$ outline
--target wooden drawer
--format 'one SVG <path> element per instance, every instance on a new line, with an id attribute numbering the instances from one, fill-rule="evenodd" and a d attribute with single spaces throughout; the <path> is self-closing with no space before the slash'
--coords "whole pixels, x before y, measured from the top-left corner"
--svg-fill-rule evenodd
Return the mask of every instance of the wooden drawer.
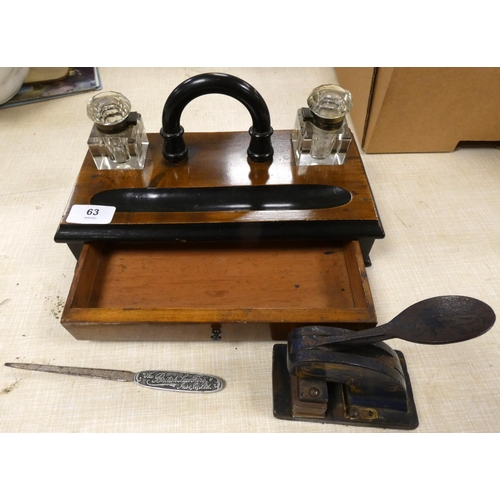
<path id="1" fill-rule="evenodd" d="M 340 243 L 282 241 L 274 242 L 185 243 L 94 243 L 84 244 L 60 323 L 76 338 L 82 340 L 210 340 L 212 327 L 222 325 L 222 339 L 229 339 L 224 334 L 224 324 L 269 323 L 272 329 L 262 338 L 285 339 L 293 327 L 309 324 L 333 324 L 359 329 L 375 326 L 376 317 L 359 243 L 355 241 Z M 232 337 L 237 340 L 248 340 L 253 329 L 243 325 Z M 185 328 L 191 324 L 207 324 L 207 328 Z"/>

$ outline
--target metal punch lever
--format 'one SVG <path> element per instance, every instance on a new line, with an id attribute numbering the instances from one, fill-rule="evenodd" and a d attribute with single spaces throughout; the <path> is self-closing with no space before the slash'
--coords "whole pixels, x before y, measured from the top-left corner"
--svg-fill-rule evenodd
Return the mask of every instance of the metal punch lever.
<path id="1" fill-rule="evenodd" d="M 273 351 L 273 392 L 274 414 L 276 418 L 400 429 L 415 429 L 418 425 L 418 418 L 406 363 L 402 352 L 394 350 L 382 341 L 397 337 L 408 341 L 425 344 L 441 344 L 465 341 L 483 334 L 493 326 L 496 318 L 490 306 L 476 299 L 460 296 L 441 296 L 418 302 L 405 310 L 388 323 L 379 327 L 358 331 L 322 326 L 310 326 L 299 328 L 290 333 L 287 345 L 276 344 Z"/>

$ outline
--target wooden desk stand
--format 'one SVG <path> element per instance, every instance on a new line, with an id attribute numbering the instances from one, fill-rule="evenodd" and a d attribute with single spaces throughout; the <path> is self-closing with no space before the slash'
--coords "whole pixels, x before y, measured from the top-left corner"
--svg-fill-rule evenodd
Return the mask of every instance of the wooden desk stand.
<path id="1" fill-rule="evenodd" d="M 345 165 L 299 168 L 294 165 L 289 132 L 276 132 L 273 136 L 274 160 L 260 165 L 246 158 L 247 133 L 185 134 L 190 156 L 179 164 L 169 164 L 161 155 L 162 140 L 159 134 L 151 134 L 146 167 L 141 171 L 97 171 L 90 154 L 86 157 L 55 238 L 57 242 L 67 243 L 79 260 L 61 322 L 77 339 L 101 340 L 217 338 L 224 323 L 270 323 L 272 338 L 284 340 L 293 327 L 308 324 L 332 324 L 363 328 L 376 325 L 376 318 L 365 269 L 374 239 L 384 236 L 366 175 L 356 145 L 352 145 Z M 91 205 L 105 193 L 117 189 L 167 190 L 171 188 L 306 185 L 336 185 L 352 194 L 349 203 L 329 208 L 282 209 L 270 207 L 254 210 L 188 211 L 128 211 L 118 208 L 111 223 L 103 225 L 72 224 L 65 221 L 73 204 Z M 210 326 L 203 334 L 183 326 L 205 322 Z M 234 337 L 242 340 L 247 337 L 236 332 Z"/>

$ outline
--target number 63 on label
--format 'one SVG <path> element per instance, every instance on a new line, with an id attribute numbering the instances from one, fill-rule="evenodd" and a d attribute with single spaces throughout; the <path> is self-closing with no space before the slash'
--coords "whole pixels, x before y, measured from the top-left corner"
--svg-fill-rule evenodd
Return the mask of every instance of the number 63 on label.
<path id="1" fill-rule="evenodd" d="M 93 205 L 73 205 L 66 219 L 66 223 L 85 224 L 108 224 L 112 221 L 116 208 L 111 206 Z"/>

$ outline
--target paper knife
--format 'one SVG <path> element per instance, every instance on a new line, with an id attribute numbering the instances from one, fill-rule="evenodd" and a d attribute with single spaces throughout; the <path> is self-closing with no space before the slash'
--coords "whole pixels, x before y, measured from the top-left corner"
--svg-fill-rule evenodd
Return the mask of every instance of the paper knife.
<path id="1" fill-rule="evenodd" d="M 125 382 L 135 382 L 140 385 L 149 388 L 168 391 L 197 393 L 216 392 L 222 390 L 224 386 L 224 381 L 220 378 L 215 376 L 190 373 L 153 370 L 143 371 L 136 373 L 128 371 L 61 366 L 25 363 L 5 363 L 5 366 L 20 369 L 54 373 Z"/>

